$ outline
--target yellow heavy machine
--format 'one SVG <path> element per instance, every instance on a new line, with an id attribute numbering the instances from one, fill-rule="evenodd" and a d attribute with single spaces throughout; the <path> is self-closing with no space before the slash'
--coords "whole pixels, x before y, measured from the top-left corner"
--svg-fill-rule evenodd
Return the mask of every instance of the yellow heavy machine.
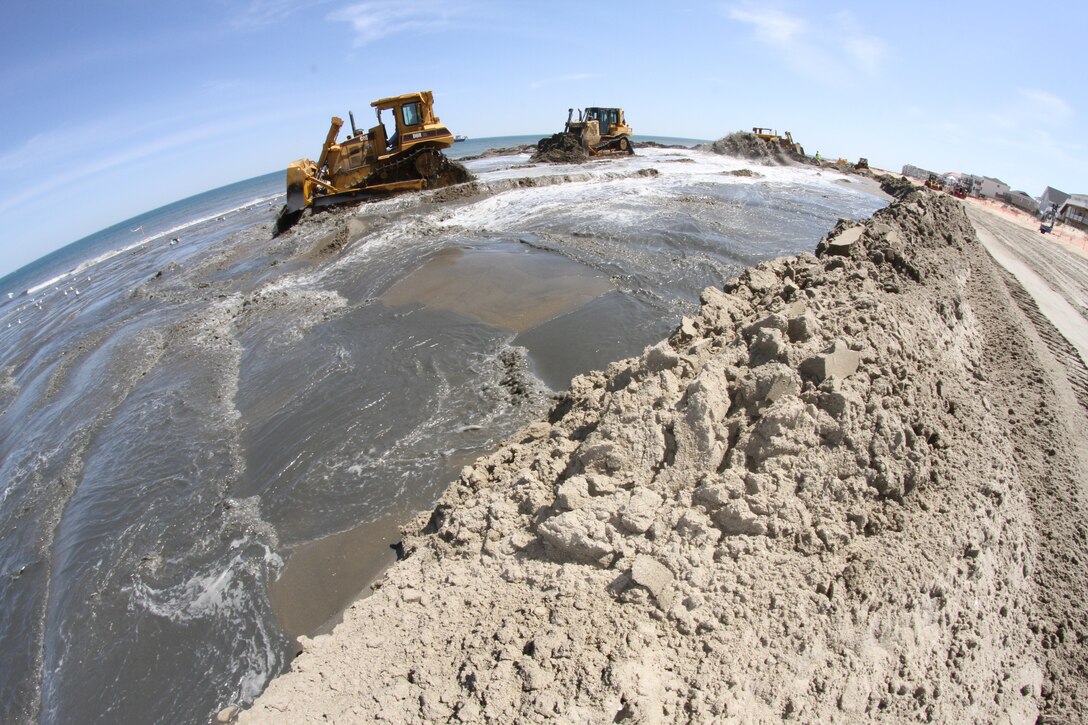
<path id="1" fill-rule="evenodd" d="M 458 163 L 450 161 L 441 151 L 454 143 L 455 137 L 434 113 L 432 91 L 421 91 L 377 100 L 371 103 L 377 114 L 377 125 L 366 131 L 356 128 L 353 114 L 349 112 L 351 135 L 342 142 L 336 141 L 344 121 L 334 116 L 318 160 L 301 159 L 291 163 L 286 170 L 287 197 L 276 223 L 277 233 L 284 231 L 297 222 L 306 208 L 316 209 L 404 191 L 438 188 L 470 180 L 472 175 Z M 394 133 L 388 137 L 382 112 L 392 113 Z"/>
<path id="2" fill-rule="evenodd" d="M 588 107 L 583 110 L 578 110 L 578 121 L 573 120 L 574 109 L 568 109 L 568 116 L 564 132 L 575 137 L 591 156 L 616 153 L 634 154 L 631 138 L 634 130 L 626 123 L 623 110 L 619 108 Z"/>
<path id="3" fill-rule="evenodd" d="M 924 185 L 932 190 L 939 191 L 944 190 L 944 185 L 940 181 L 935 173 L 930 173 Z"/>
<path id="4" fill-rule="evenodd" d="M 790 132 L 786 131 L 781 135 L 776 131 L 769 128 L 755 127 L 752 130 L 753 134 L 767 142 L 778 144 L 790 152 L 801 157 L 805 155 L 803 147 L 799 143 L 795 142 Z"/>

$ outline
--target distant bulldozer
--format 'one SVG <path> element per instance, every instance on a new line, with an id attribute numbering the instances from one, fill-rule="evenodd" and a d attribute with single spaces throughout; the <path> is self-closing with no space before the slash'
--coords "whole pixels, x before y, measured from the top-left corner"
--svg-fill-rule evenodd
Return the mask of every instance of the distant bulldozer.
<path id="1" fill-rule="evenodd" d="M 318 160 L 300 159 L 290 164 L 286 171 L 287 197 L 276 223 L 277 233 L 284 231 L 297 222 L 306 208 L 316 209 L 383 196 L 403 191 L 438 188 L 470 180 L 472 176 L 463 166 L 448 159 L 441 151 L 454 143 L 454 137 L 434 113 L 432 91 L 424 91 L 376 100 L 370 104 L 376 111 L 378 124 L 367 131 L 356 129 L 353 114 L 349 113 L 352 135 L 341 143 L 336 140 L 344 121 L 334 116 Z M 384 110 L 392 113 L 394 133 L 388 137 L 382 114 Z"/>
<path id="2" fill-rule="evenodd" d="M 537 143 L 537 152 L 533 155 L 535 160 L 568 162 L 581 160 L 594 156 L 617 154 L 634 154 L 631 138 L 634 130 L 626 124 L 623 110 L 619 108 L 589 107 L 578 111 L 578 119 L 574 120 L 575 109 L 568 109 L 568 117 L 564 131 L 542 139 Z"/>
<path id="3" fill-rule="evenodd" d="M 752 131 L 757 137 L 769 143 L 777 144 L 794 156 L 804 157 L 805 153 L 803 148 L 800 143 L 795 142 L 790 132 L 786 131 L 781 135 L 776 131 L 769 128 L 755 127 Z"/>

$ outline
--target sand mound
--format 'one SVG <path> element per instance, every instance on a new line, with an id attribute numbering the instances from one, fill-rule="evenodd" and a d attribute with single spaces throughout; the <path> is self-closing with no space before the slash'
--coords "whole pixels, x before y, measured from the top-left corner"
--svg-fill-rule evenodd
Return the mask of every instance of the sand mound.
<path id="1" fill-rule="evenodd" d="M 902 176 L 887 174 L 871 175 L 880 185 L 882 190 L 893 197 L 900 199 L 918 190 L 919 187 L 914 184 L 907 178 Z"/>
<path id="2" fill-rule="evenodd" d="M 806 160 L 804 156 L 800 156 L 780 144 L 770 143 L 749 132 L 735 132 L 708 144 L 702 144 L 694 148 L 706 151 L 755 161 L 768 165 L 784 165 Z"/>
<path id="3" fill-rule="evenodd" d="M 444 158 L 439 173 L 439 178 L 435 185 L 442 187 L 469 182 L 475 180 L 475 177 L 468 168 L 457 160 Z"/>
<path id="4" fill-rule="evenodd" d="M 1086 622 L 1049 620 L 1036 603 L 1082 598 L 1074 580 L 1040 595 L 1037 531 L 1032 518 L 1030 464 L 1046 463 L 1057 487 L 1076 486 L 1069 473 L 1070 444 L 1059 426 L 1048 430 L 1050 451 L 1021 449 L 1007 421 L 1020 385 L 1037 386 L 1025 334 L 1014 324 L 1008 294 L 958 202 L 916 191 L 862 223 L 841 222 L 816 251 L 751 268 L 721 289 L 705 289 L 700 313 L 641 356 L 576 379 L 548 419 L 529 426 L 495 453 L 465 468 L 432 513 L 405 530 L 405 555 L 372 597 L 356 603 L 333 635 L 305 641 L 291 672 L 274 681 L 242 721 L 522 722 L 901 721 L 1034 722 L 1042 702 L 1058 714 L 1074 718 L 1084 699 L 1083 650 Z"/>
<path id="5" fill-rule="evenodd" d="M 560 132 L 539 140 L 536 151 L 531 157 L 531 161 L 542 162 L 565 163 L 580 163 L 588 160 L 588 155 L 578 139 L 572 135 L 564 132 Z"/>

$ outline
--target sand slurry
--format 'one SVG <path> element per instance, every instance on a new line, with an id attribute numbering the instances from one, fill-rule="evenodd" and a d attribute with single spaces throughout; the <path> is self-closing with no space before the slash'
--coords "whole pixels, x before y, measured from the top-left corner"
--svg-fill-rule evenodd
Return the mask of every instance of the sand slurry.
<path id="1" fill-rule="evenodd" d="M 918 190 L 861 223 L 840 223 L 815 253 L 760 264 L 720 289 L 706 289 L 700 313 L 642 355 L 578 378 L 547 419 L 531 424 L 494 453 L 465 468 L 432 512 L 405 529 L 405 554 L 373 595 L 354 604 L 333 634 L 304 640 L 301 655 L 240 718 L 244 722 L 630 722 L 994 722 L 1077 721 L 1088 708 L 1088 634 L 1083 410 L 1066 374 L 1072 362 L 1057 360 L 1022 288 L 987 256 L 958 200 Z"/>

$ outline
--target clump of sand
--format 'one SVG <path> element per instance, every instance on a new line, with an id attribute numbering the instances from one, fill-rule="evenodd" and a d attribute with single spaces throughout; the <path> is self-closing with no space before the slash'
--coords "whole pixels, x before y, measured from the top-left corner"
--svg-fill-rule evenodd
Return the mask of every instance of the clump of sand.
<path id="1" fill-rule="evenodd" d="M 714 153 L 732 156 L 755 161 L 767 165 L 786 165 L 799 162 L 806 162 L 806 157 L 781 144 L 769 142 L 749 132 L 738 131 L 721 138 L 711 143 L 698 145 L 694 148 Z"/>
<path id="2" fill-rule="evenodd" d="M 561 132 L 539 140 L 535 151 L 531 157 L 531 161 L 540 162 L 565 163 L 580 163 L 588 160 L 588 153 L 580 141 L 573 135 L 565 132 Z"/>
<path id="3" fill-rule="evenodd" d="M 766 262 L 703 294 L 701 311 L 644 354 L 577 378 L 547 419 L 530 425 L 494 453 L 465 468 L 434 510 L 405 530 L 405 555 L 372 596 L 355 604 L 332 635 L 303 640 L 303 652 L 242 717 L 243 722 L 355 721 L 426 722 L 598 722 L 855 721 L 1032 722 L 1044 707 L 1073 718 L 1084 693 L 1082 642 L 1088 625 L 1036 604 L 1082 597 L 1076 577 L 1047 591 L 1032 508 L 1033 465 L 1045 461 L 1060 486 L 1072 485 L 1069 440 L 1058 425 L 1048 429 L 1050 452 L 1021 449 L 1008 422 L 1019 384 L 1035 385 L 1032 357 L 998 273 L 982 250 L 958 201 L 914 191 L 863 223 L 841 222 L 812 254 Z"/>

